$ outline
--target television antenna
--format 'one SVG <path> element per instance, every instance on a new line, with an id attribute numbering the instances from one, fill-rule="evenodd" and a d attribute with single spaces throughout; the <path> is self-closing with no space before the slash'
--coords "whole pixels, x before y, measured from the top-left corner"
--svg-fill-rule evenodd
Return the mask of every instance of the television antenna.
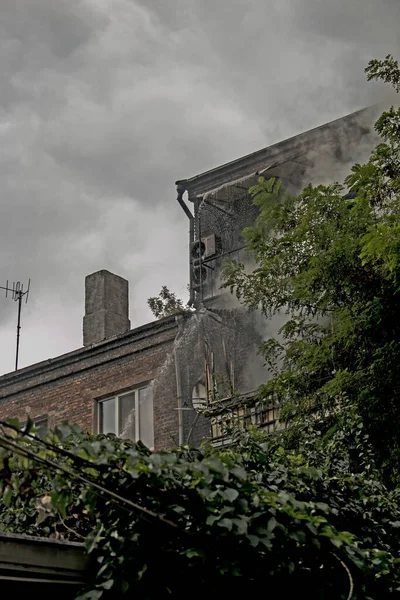
<path id="1" fill-rule="evenodd" d="M 27 303 L 29 294 L 30 286 L 30 280 L 29 278 L 27 288 L 24 292 L 24 287 L 19 281 L 13 282 L 12 287 L 9 287 L 9 283 L 7 279 L 6 286 L 0 286 L 0 290 L 1 289 L 5 290 L 6 299 L 8 295 L 10 291 L 12 299 L 18 303 L 17 331 L 16 353 L 15 364 L 15 371 L 19 370 L 18 369 L 19 349 L 20 338 L 21 322 L 21 316 L 22 300 L 25 296 L 25 303 Z"/>

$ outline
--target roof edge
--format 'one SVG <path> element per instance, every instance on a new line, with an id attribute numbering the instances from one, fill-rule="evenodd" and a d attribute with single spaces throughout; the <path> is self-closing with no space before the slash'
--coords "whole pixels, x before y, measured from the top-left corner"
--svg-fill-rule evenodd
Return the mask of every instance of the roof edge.
<path id="1" fill-rule="evenodd" d="M 38 372 L 47 367 L 54 369 L 68 365 L 90 357 L 99 353 L 103 353 L 109 349 L 111 350 L 122 343 L 127 344 L 135 338 L 141 339 L 144 337 L 155 335 L 165 330 L 176 328 L 175 315 L 171 315 L 158 320 L 147 323 L 138 327 L 88 346 L 81 347 L 70 352 L 29 365 L 16 371 L 10 372 L 0 376 L 0 389 L 2 385 L 9 385 L 21 380 L 32 377 Z"/>
<path id="2" fill-rule="evenodd" d="M 267 162 L 277 158 L 279 154 L 290 148 L 291 153 L 295 150 L 296 146 L 303 147 L 308 137 L 311 136 L 309 142 L 310 144 L 314 142 L 315 138 L 326 133 L 334 132 L 339 124 L 350 125 L 361 116 L 376 109 L 379 105 L 375 104 L 355 111 L 344 116 L 301 133 L 219 166 L 187 179 L 175 181 L 176 186 L 184 189 L 193 195 L 202 195 L 219 186 L 228 183 L 230 179 L 236 179 L 253 174 L 264 161 Z"/>

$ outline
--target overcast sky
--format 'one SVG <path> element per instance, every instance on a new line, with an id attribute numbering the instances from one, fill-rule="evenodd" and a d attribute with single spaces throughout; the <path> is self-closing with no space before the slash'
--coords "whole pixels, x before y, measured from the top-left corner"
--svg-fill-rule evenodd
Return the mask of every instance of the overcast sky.
<path id="1" fill-rule="evenodd" d="M 163 283 L 185 297 L 187 274 L 187 218 L 177 204 L 174 181 L 193 175 L 350 112 L 380 99 L 381 86 L 366 83 L 363 71 L 370 57 L 382 58 L 389 52 L 400 58 L 400 0 L 70 0 L 0 0 L 0 114 L 1 238 L 0 285 L 12 280 L 32 281 L 29 302 L 23 307 L 20 367 L 81 347 L 85 275 L 104 268 L 129 279 L 132 328 L 153 319 L 145 299 L 158 293 Z M 13 370 L 17 305 L 0 292 L 0 374 Z"/>

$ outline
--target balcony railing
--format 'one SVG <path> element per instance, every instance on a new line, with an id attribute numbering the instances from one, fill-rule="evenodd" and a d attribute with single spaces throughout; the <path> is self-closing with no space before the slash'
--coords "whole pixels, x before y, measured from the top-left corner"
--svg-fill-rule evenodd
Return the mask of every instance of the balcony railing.
<path id="1" fill-rule="evenodd" d="M 279 405 L 277 401 L 262 402 L 257 400 L 254 393 L 249 394 L 243 395 L 234 398 L 230 397 L 210 402 L 207 411 L 207 416 L 209 416 L 211 421 L 211 441 L 213 446 L 218 447 L 228 445 L 232 442 L 231 430 L 246 429 L 253 425 L 270 433 L 281 430 L 285 427 L 284 423 L 279 421 Z"/>

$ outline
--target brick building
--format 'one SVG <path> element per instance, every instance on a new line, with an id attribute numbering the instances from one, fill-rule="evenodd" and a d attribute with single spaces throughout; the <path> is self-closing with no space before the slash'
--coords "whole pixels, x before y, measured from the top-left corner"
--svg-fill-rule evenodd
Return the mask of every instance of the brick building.
<path id="1" fill-rule="evenodd" d="M 220 417 L 227 409 L 234 418 L 269 427 L 276 427 L 276 405 L 260 409 L 255 405 L 253 391 L 267 376 L 257 350 L 262 338 L 276 333 L 282 321 L 264 323 L 259 314 L 246 311 L 226 292 L 221 292 L 219 273 L 224 257 L 233 257 L 249 264 L 241 234 L 244 227 L 253 224 L 257 211 L 247 191 L 261 175 L 280 178 L 290 191 L 297 192 L 308 182 L 322 183 L 341 179 L 356 160 L 365 160 L 375 142 L 372 125 L 376 111 L 368 109 L 338 120 L 194 177 L 177 182 L 177 198 L 189 221 L 190 302 L 197 310 L 182 315 L 167 317 L 131 330 L 128 309 L 128 281 L 104 270 L 86 277 L 83 348 L 0 377 L 0 418 L 17 417 L 24 421 L 26 415 L 51 427 L 65 420 L 73 421 L 86 431 L 107 432 L 142 440 L 151 448 L 162 449 L 181 443 L 197 444 L 211 435 L 216 442 L 224 437 Z"/>
<path id="2" fill-rule="evenodd" d="M 101 271 L 86 277 L 86 311 L 83 321 L 84 347 L 58 357 L 44 361 L 0 377 L 0 414 L 2 418 L 17 417 L 23 421 L 28 414 L 35 421 L 52 427 L 66 420 L 74 422 L 84 430 L 110 432 L 136 439 L 142 439 L 149 447 L 164 448 L 176 445 L 179 441 L 179 425 L 175 363 L 171 359 L 180 330 L 185 323 L 185 318 L 168 317 L 130 330 L 128 315 L 128 281 L 106 271 Z"/>

